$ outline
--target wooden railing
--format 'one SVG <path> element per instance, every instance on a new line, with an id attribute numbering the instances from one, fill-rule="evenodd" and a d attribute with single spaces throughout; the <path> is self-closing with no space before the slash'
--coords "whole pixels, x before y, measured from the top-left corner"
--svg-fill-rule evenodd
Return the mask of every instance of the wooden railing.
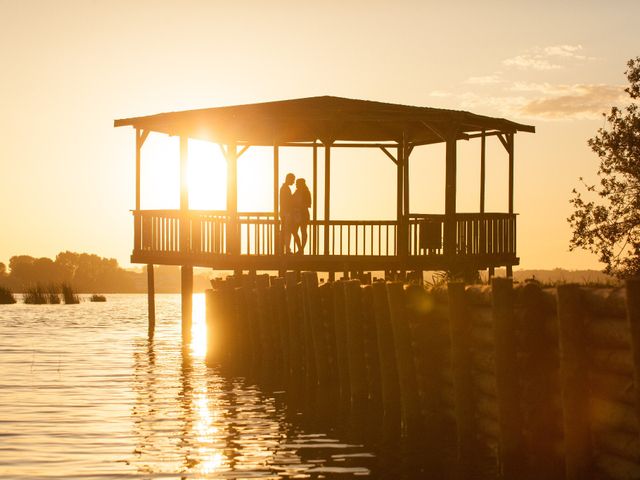
<path id="1" fill-rule="evenodd" d="M 505 213 L 460 213 L 455 215 L 455 248 L 453 252 L 458 256 L 471 255 L 481 256 L 490 255 L 516 254 L 516 215 Z M 422 215 L 412 214 L 409 218 L 409 255 L 442 255 L 444 251 L 444 235 L 445 215 Z"/>
<path id="2" fill-rule="evenodd" d="M 274 256 L 284 252 L 281 239 L 280 222 L 270 212 L 243 212 L 232 218 L 225 211 L 206 211 L 190 210 L 186 215 L 177 210 L 134 210 L 134 251 L 173 255 L 219 255 L 234 254 L 257 256 Z M 364 220 L 360 221 L 334 220 L 326 222 L 322 220 L 311 221 L 307 228 L 308 239 L 304 251 L 304 255 L 357 256 L 386 257 L 399 256 L 444 256 L 445 216 L 411 214 L 399 229 L 397 221 Z M 491 213 L 462 213 L 455 216 L 454 248 L 450 249 L 451 253 L 458 256 L 516 255 L 516 218 L 515 214 Z"/>

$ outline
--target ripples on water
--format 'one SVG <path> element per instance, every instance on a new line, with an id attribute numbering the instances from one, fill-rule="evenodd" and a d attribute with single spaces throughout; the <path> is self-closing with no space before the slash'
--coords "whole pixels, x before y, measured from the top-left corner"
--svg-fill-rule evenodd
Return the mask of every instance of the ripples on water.
<path id="1" fill-rule="evenodd" d="M 110 295 L 107 303 L 84 302 L 79 305 L 0 305 L 0 478 L 30 479 L 43 478 L 295 478 L 350 478 L 371 475 L 376 458 L 363 446 L 341 440 L 331 428 L 310 427 L 284 405 L 283 393 L 268 394 L 238 378 L 226 378 L 204 365 L 206 342 L 203 295 L 194 295 L 194 328 L 192 345 L 182 349 L 180 337 L 180 295 L 157 295 L 157 333 L 152 344 L 146 338 L 147 307 L 145 295 Z"/>

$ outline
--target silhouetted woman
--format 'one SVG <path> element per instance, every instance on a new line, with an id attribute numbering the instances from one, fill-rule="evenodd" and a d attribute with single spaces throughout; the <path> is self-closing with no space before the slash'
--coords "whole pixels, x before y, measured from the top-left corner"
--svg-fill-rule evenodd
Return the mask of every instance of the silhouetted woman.
<path id="1" fill-rule="evenodd" d="M 298 254 L 302 254 L 306 245 L 308 235 L 307 230 L 310 220 L 309 209 L 311 206 L 311 195 L 304 179 L 302 178 L 298 178 L 295 183 L 297 188 L 293 194 L 293 205 L 296 224 L 294 228 L 296 233 L 300 228 L 300 244 L 298 244 Z"/>

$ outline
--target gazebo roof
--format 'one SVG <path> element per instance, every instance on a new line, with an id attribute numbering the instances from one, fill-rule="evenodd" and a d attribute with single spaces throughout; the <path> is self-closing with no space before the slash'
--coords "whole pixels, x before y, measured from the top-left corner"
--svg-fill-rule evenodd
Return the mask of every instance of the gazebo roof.
<path id="1" fill-rule="evenodd" d="M 368 142 L 400 141 L 404 133 L 407 142 L 415 144 L 425 144 L 443 142 L 445 135 L 454 133 L 459 139 L 484 130 L 506 133 L 521 131 L 535 133 L 535 127 L 516 123 L 505 119 L 479 115 L 464 111 L 412 106 L 330 96 L 313 97 L 242 105 L 163 113 L 147 116 L 115 120 L 114 127 L 127 126 L 173 135 L 184 135 L 193 138 L 223 143 L 234 142 L 253 145 L 270 145 L 294 142 L 335 141 Z"/>

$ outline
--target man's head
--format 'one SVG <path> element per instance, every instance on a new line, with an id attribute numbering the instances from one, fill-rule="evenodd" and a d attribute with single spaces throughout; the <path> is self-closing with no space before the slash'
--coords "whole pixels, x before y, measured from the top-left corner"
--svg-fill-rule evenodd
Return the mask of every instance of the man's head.
<path id="1" fill-rule="evenodd" d="M 293 185 L 295 181 L 295 175 L 291 173 L 288 173 L 285 178 L 285 184 L 289 186 Z"/>
<path id="2" fill-rule="evenodd" d="M 302 188 L 306 187 L 306 183 L 304 178 L 298 178 L 295 183 L 296 184 L 296 188 Z"/>

